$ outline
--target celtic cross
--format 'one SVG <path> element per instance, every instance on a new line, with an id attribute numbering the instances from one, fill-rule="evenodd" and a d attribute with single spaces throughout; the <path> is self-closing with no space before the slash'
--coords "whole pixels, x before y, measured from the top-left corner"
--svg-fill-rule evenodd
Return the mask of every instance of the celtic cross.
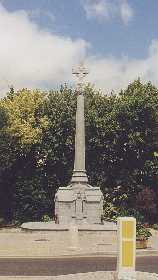
<path id="1" fill-rule="evenodd" d="M 85 67 L 83 63 L 81 63 L 78 67 L 73 69 L 72 72 L 73 75 L 77 77 L 78 81 L 77 82 L 77 91 L 81 93 L 82 88 L 84 83 L 84 79 L 89 73 L 88 69 Z"/>

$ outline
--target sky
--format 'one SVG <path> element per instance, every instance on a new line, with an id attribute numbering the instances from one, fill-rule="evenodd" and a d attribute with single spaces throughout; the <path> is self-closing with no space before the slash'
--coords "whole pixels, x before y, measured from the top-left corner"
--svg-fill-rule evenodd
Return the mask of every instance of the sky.
<path id="1" fill-rule="evenodd" d="M 72 67 L 84 61 L 90 72 L 86 80 L 99 89 L 102 89 L 105 93 L 109 93 L 113 90 L 117 92 L 139 77 L 144 81 L 149 81 L 158 86 L 158 0 L 44 0 L 0 0 L 0 96 L 2 97 L 12 84 L 16 89 L 25 88 L 37 88 L 47 90 L 58 87 L 64 83 L 74 86 L 74 79 L 72 76 Z"/>

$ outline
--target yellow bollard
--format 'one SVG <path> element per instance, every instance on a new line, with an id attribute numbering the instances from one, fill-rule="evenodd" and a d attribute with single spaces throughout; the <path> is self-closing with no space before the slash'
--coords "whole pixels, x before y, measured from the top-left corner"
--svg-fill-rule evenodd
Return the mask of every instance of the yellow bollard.
<path id="1" fill-rule="evenodd" d="M 118 253 L 117 266 L 118 280 L 125 280 L 127 279 L 132 280 L 136 279 L 135 265 L 136 257 L 136 219 L 132 217 L 120 217 L 117 222 L 118 226 Z"/>

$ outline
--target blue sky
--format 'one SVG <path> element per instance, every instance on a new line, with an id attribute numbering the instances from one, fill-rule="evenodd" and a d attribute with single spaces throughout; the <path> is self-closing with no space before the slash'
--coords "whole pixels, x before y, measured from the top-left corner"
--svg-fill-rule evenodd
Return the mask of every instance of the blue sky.
<path id="1" fill-rule="evenodd" d="M 0 71 L 2 79 L 0 88 L 5 88 L 5 83 L 15 84 L 17 88 L 25 86 L 31 87 L 48 88 L 55 86 L 63 82 L 71 82 L 71 67 L 84 58 L 91 71 L 91 73 L 88 79 L 98 87 L 108 91 L 120 89 L 139 76 L 144 80 L 152 80 L 153 83 L 158 84 L 158 68 L 157 64 L 158 54 L 158 0 L 52 0 L 1 0 L 0 19 L 0 35 L 3 40 L 3 46 L 0 46 L 0 59 L 5 65 Z M 11 47 L 9 37 L 13 39 L 13 50 Z M 17 74 L 13 68 L 14 61 L 17 70 Z"/>

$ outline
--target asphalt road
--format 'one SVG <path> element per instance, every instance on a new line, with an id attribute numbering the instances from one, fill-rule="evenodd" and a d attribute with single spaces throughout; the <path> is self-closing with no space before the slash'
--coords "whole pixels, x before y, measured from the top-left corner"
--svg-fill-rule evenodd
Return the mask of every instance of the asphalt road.
<path id="1" fill-rule="evenodd" d="M 54 276 L 64 274 L 92 272 L 97 271 L 116 270 L 116 258 L 110 257 L 83 257 L 81 258 L 75 257 L 71 258 L 51 259 L 0 259 L 0 276 L 18 276 L 16 275 L 23 276 Z M 136 269 L 140 271 L 158 273 L 158 257 L 138 257 L 137 260 Z"/>

